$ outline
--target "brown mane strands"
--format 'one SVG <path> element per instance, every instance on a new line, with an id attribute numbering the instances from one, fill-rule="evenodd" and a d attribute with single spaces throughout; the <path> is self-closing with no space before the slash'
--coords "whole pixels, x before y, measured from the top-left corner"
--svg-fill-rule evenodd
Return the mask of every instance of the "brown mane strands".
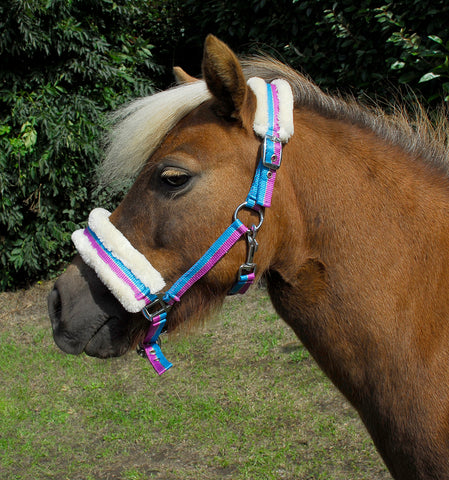
<path id="1" fill-rule="evenodd" d="M 316 85 L 298 72 L 270 57 L 260 56 L 243 59 L 242 68 L 246 79 L 257 76 L 269 82 L 277 78 L 286 79 L 292 86 L 296 107 L 311 110 L 330 119 L 345 121 L 371 131 L 388 143 L 398 146 L 409 154 L 418 157 L 447 173 L 448 169 L 449 129 L 447 118 L 443 111 L 435 121 L 431 122 L 423 107 L 417 103 L 410 107 L 411 113 L 401 104 L 391 104 L 388 109 L 394 111 L 390 115 L 378 106 L 367 107 L 353 99 L 346 100 L 337 95 L 326 94 Z M 163 139 L 182 118 L 211 97 L 203 80 L 196 80 L 184 73 L 185 82 L 171 89 L 137 100 L 117 111 L 111 118 L 112 128 L 106 140 L 107 147 L 105 159 L 99 169 L 100 184 L 109 184 L 120 183 L 136 176 Z"/>

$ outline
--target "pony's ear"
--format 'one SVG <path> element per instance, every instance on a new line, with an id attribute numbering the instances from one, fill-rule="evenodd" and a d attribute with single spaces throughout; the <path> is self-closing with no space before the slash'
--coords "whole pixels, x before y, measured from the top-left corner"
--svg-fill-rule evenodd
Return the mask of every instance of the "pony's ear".
<path id="1" fill-rule="evenodd" d="M 192 83 L 197 81 L 199 80 L 184 71 L 181 67 L 175 66 L 173 69 L 173 73 L 178 84 L 188 83 Z"/>
<path id="2" fill-rule="evenodd" d="M 238 119 L 241 119 L 241 111 L 247 96 L 247 84 L 239 61 L 236 56 L 228 46 L 212 35 L 208 35 L 205 42 L 202 66 L 203 76 L 210 91 L 218 103 L 218 113 L 227 116 Z"/>

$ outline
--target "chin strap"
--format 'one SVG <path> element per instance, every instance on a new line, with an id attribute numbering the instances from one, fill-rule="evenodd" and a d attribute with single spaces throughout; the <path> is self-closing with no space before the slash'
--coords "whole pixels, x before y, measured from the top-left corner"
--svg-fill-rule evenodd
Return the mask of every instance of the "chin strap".
<path id="1" fill-rule="evenodd" d="M 159 335 L 162 331 L 169 311 L 175 303 L 180 301 L 182 295 L 211 269 L 232 247 L 245 234 L 248 248 L 246 262 L 240 266 L 237 281 L 230 291 L 229 295 L 245 293 L 255 280 L 257 264 L 253 262 L 258 246 L 256 235 L 264 220 L 264 208 L 270 207 L 276 174 L 281 164 L 282 156 L 282 145 L 287 142 L 293 132 L 293 100 L 290 86 L 284 80 L 277 80 L 269 84 L 258 78 L 253 78 L 249 83 L 257 97 L 259 103 L 266 106 L 267 117 L 265 125 L 256 114 L 254 129 L 256 133 L 264 137 L 264 145 L 262 157 L 259 162 L 251 187 L 245 202 L 238 206 L 234 214 L 234 221 L 198 261 L 163 294 L 148 296 L 153 301 L 142 310 L 144 315 L 152 324 L 137 352 L 146 356 L 156 371 L 160 375 L 172 366 L 163 354 L 158 344 Z M 239 211 L 244 208 L 255 211 L 259 217 L 259 224 L 246 227 L 238 218 Z"/>
<path id="2" fill-rule="evenodd" d="M 160 341 L 159 336 L 166 322 L 167 312 L 163 312 L 161 315 L 154 316 L 149 329 L 145 338 L 137 349 L 137 353 L 141 356 L 147 358 L 155 370 L 159 376 L 173 366 L 171 362 L 169 362 L 163 354 L 160 348 Z"/>

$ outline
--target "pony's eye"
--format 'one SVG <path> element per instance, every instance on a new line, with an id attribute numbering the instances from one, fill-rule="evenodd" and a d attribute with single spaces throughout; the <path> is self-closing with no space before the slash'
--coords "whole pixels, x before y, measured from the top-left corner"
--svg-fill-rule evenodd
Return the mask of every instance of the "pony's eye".
<path id="1" fill-rule="evenodd" d="M 166 185 L 172 188 L 179 188 L 183 186 L 188 182 L 191 177 L 189 173 L 184 170 L 172 167 L 168 167 L 163 170 L 160 175 L 161 181 Z"/>

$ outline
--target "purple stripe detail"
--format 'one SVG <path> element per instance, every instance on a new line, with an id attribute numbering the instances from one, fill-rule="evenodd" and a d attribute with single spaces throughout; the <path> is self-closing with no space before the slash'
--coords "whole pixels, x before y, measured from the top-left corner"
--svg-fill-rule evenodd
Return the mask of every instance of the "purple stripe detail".
<path id="1" fill-rule="evenodd" d="M 158 352 L 160 356 L 161 354 L 160 350 L 156 348 L 158 346 L 154 345 L 144 347 L 145 352 L 149 361 L 155 370 L 158 375 L 162 375 L 165 371 L 173 365 L 165 359 L 168 365 L 163 365 L 160 358 L 158 356 Z"/>
<path id="2" fill-rule="evenodd" d="M 248 231 L 248 228 L 243 224 L 236 229 L 217 251 L 204 265 L 195 275 L 190 278 L 176 294 L 179 299 L 190 287 L 210 270 L 229 250 L 239 239 L 242 235 Z"/>
<path id="3" fill-rule="evenodd" d="M 111 269 L 113 273 L 127 284 L 132 290 L 136 297 L 141 296 L 141 292 L 119 267 L 116 264 L 110 257 L 106 251 L 97 243 L 95 239 L 86 228 L 83 232 L 88 239 L 91 245 L 97 253 L 101 260 Z M 146 297 L 143 298 L 147 301 Z"/>
<path id="4" fill-rule="evenodd" d="M 142 284 L 140 288 L 120 266 L 121 261 L 118 258 L 116 263 L 115 258 L 95 237 L 88 228 L 85 228 L 83 232 L 88 239 L 92 247 L 97 253 L 100 258 L 111 270 L 115 275 L 131 288 L 137 301 L 143 300 L 146 306 L 153 301 L 143 292 L 141 288 L 147 288 L 136 276 L 136 280 Z M 133 275 L 130 270 L 130 275 Z M 126 268 L 123 264 L 124 269 Z"/>
<path id="5" fill-rule="evenodd" d="M 273 129 L 276 137 L 280 129 L 279 124 L 279 98 L 277 88 L 274 84 L 270 84 L 272 91 L 273 103 L 274 113 L 273 124 L 274 122 Z"/>
<path id="6" fill-rule="evenodd" d="M 242 280 L 244 280 L 244 281 L 238 290 L 234 291 L 234 294 L 244 294 L 254 282 L 255 278 L 255 273 L 251 273 L 246 276 L 242 277 L 241 281 Z"/>
<path id="7" fill-rule="evenodd" d="M 271 201 L 276 175 L 276 170 L 269 170 L 269 172 L 267 172 L 267 179 L 265 193 L 263 202 L 263 206 L 266 207 L 270 207 L 271 205 Z"/>
<path id="8" fill-rule="evenodd" d="M 242 286 L 242 288 L 236 293 L 241 294 L 245 294 L 249 288 L 252 284 L 253 283 L 246 283 L 246 284 Z"/>
<path id="9" fill-rule="evenodd" d="M 274 113 L 273 116 L 273 136 L 277 137 L 280 129 L 279 122 L 279 98 L 277 88 L 274 84 L 269 84 L 272 90 L 273 108 Z M 263 203 L 265 207 L 270 207 L 273 190 L 276 177 L 276 170 L 271 170 L 266 174 L 268 175 L 266 184 L 266 188 Z M 276 162 L 272 162 L 279 166 L 282 150 L 282 144 L 279 142 L 275 142 L 275 148 Z"/>
<path id="10" fill-rule="evenodd" d="M 271 200 L 275 182 L 277 170 L 271 169 L 267 174 L 268 176 L 266 184 L 266 189 L 263 202 L 265 207 L 271 207 Z M 277 162 L 278 164 L 281 157 L 282 151 L 282 144 L 279 142 L 275 142 L 274 149 L 275 147 L 275 154 L 277 158 Z"/>
<path id="11" fill-rule="evenodd" d="M 279 166 L 282 153 L 282 143 L 280 142 L 276 142 L 275 145 L 275 153 L 277 161 L 274 163 Z"/>
<path id="12" fill-rule="evenodd" d="M 143 342 L 142 341 L 143 345 L 147 345 L 153 342 L 151 342 L 151 341 L 158 330 L 161 323 L 162 321 L 165 325 L 165 319 L 162 319 L 160 315 L 157 316 L 153 317 L 153 319 L 150 327 L 149 328 L 145 338 Z"/>
<path id="13" fill-rule="evenodd" d="M 146 305 L 147 305 L 152 302 L 151 301 L 147 295 L 139 290 L 139 292 L 134 294 L 136 295 L 135 296 L 136 300 L 141 301 L 139 300 L 144 300 Z"/>

